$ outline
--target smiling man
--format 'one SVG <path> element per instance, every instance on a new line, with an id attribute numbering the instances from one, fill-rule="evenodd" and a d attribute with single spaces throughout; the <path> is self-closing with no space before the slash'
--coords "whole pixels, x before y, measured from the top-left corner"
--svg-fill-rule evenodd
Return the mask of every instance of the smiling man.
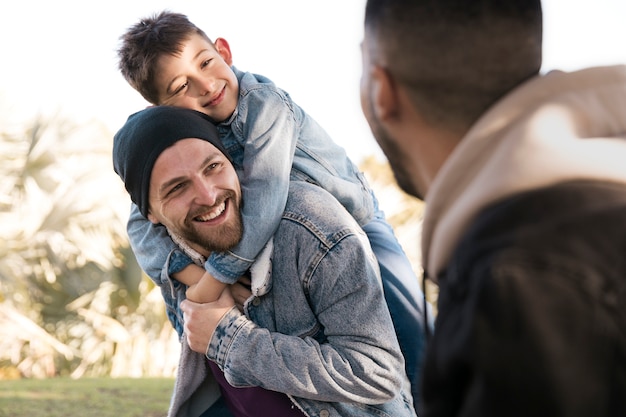
<path id="1" fill-rule="evenodd" d="M 196 139 L 185 139 L 173 145 L 171 150 L 162 153 L 155 162 L 150 183 L 148 219 L 156 224 L 161 224 L 185 237 L 192 247 L 199 252 L 207 254 L 214 251 L 222 252 L 230 249 L 238 243 L 242 236 L 242 220 L 240 211 L 241 191 L 237 177 L 224 153 L 213 145 L 209 145 Z M 206 179 L 212 182 L 211 186 L 203 187 L 196 184 L 196 180 L 201 182 Z M 203 151 L 205 147 L 214 148 Z"/>
<path id="2" fill-rule="evenodd" d="M 280 416 L 325 415 L 329 416 L 368 415 L 415 416 L 403 359 L 384 298 L 377 263 L 364 233 L 350 214 L 325 190 L 310 183 L 295 181 L 290 184 L 287 203 L 276 232 L 251 269 L 251 295 L 243 305 L 243 313 L 237 309 L 228 288 L 215 303 L 199 304 L 184 300 L 184 291 L 171 292 L 181 286 L 167 276 L 160 284 L 169 306 L 174 310 L 173 320 L 180 320 L 184 309 L 186 334 L 170 416 L 214 415 L 207 409 L 215 397 L 206 386 L 218 387 L 231 413 L 236 416 L 268 415 Z M 115 137 L 113 152 L 114 166 L 139 210 L 153 222 L 165 225 L 169 232 L 179 237 L 187 252 L 201 264 L 211 253 L 228 250 L 242 238 L 242 195 L 237 174 L 219 140 L 216 129 L 206 115 L 189 109 L 160 106 L 146 109 L 131 116 Z M 172 251 L 168 263 L 176 256 Z"/>

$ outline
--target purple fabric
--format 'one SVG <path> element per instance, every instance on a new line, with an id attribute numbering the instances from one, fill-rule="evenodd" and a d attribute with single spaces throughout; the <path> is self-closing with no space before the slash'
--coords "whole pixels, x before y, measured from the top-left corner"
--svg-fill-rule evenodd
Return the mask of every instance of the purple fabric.
<path id="1" fill-rule="evenodd" d="M 226 380 L 223 373 L 214 362 L 208 361 L 213 374 L 220 386 L 221 392 L 229 409 L 234 417 L 257 417 L 261 416 L 276 417 L 303 417 L 304 415 L 290 400 L 287 395 L 257 387 L 251 387 L 239 388 L 231 386 Z"/>

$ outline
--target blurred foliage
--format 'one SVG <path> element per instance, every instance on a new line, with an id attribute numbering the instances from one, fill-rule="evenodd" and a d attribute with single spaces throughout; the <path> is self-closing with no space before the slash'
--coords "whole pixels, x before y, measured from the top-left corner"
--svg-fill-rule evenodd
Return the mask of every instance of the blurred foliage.
<path id="1" fill-rule="evenodd" d="M 412 265 L 421 285 L 422 274 L 421 259 L 421 228 L 424 211 L 424 202 L 406 193 L 400 189 L 396 182 L 392 171 L 387 161 L 381 161 L 372 155 L 361 163 L 360 168 L 365 174 L 371 186 L 374 190 L 380 206 L 385 213 L 387 219 L 393 228 L 397 238 L 404 250 Z M 436 314 L 436 302 L 438 295 L 438 286 L 427 280 L 426 285 L 427 299 L 433 308 L 433 313 Z"/>
<path id="2" fill-rule="evenodd" d="M 97 122 L 78 125 L 58 115 L 47 118 L 39 117 L 21 128 L 4 122 L 0 138 L 0 232 L 0 367 L 1 376 L 45 377 L 61 375 L 171 376 L 178 358 L 176 337 L 166 319 L 160 293 L 141 273 L 128 246 L 125 225 L 130 205 L 120 180 L 113 172 L 111 158 L 112 135 Z"/>
<path id="3" fill-rule="evenodd" d="M 174 376 L 179 352 L 178 339 L 167 319 L 160 291 L 140 270 L 129 248 L 125 227 L 131 202 L 121 182 L 112 169 L 111 155 L 112 135 L 98 121 L 78 125 L 58 114 L 16 124 L 7 111 L 0 113 L 0 177 L 0 275 L 0 379 L 26 377 L 81 376 Z M 413 264 L 417 275 L 421 277 L 419 239 L 423 203 L 399 191 L 387 163 L 370 158 L 361 165 L 376 192 L 381 205 Z"/>

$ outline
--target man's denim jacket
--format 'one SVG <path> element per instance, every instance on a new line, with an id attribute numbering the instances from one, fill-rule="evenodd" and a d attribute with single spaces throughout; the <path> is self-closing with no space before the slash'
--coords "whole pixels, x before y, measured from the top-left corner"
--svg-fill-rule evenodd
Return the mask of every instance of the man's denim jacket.
<path id="1" fill-rule="evenodd" d="M 220 137 L 233 162 L 240 180 L 245 203 L 242 210 L 244 233 L 241 243 L 229 252 L 213 254 L 204 265 L 205 269 L 217 279 L 230 285 L 246 272 L 260 251 L 275 231 L 284 209 L 290 180 L 301 180 L 314 183 L 329 191 L 352 215 L 362 227 L 373 219 L 375 208 L 374 196 L 364 176 L 348 157 L 344 149 L 337 145 L 323 128 L 291 100 L 290 96 L 263 76 L 242 72 L 232 67 L 239 81 L 239 100 L 236 110 L 230 118 L 218 125 Z M 142 216 L 133 204 L 128 225 L 128 231 L 135 256 L 143 270 L 158 284 L 166 257 L 176 246 L 162 226 L 155 226 Z M 169 264 L 169 274 L 177 272 L 192 261 L 183 256 Z"/>
<path id="2" fill-rule="evenodd" d="M 308 416 L 415 416 L 403 359 L 384 298 L 377 263 L 366 237 L 354 219 L 325 190 L 304 182 L 292 182 L 285 211 L 273 238 L 252 268 L 252 295 L 245 303 L 245 315 L 234 308 L 222 318 L 214 333 L 206 353 L 206 357 L 218 364 L 230 384 L 237 387 L 258 386 L 287 394 L 293 403 Z M 209 397 L 206 388 L 212 377 L 204 359 L 192 353 L 183 339 L 183 352 L 170 412 L 170 416 L 191 416 L 198 403 Z"/>

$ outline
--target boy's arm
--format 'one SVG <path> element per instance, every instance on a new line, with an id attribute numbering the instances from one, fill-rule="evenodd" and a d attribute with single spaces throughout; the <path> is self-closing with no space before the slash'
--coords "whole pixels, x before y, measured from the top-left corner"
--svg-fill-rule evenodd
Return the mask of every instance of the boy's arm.
<path id="1" fill-rule="evenodd" d="M 181 255 L 176 257 L 176 261 L 171 264 L 167 275 L 188 286 L 187 295 L 191 300 L 201 303 L 215 301 L 226 286 L 215 279 L 201 267 L 193 263 L 192 259 L 184 254 L 169 234 L 164 226 L 153 224 L 142 215 L 133 203 L 127 227 L 127 231 L 133 252 L 140 266 L 153 281 L 159 285 L 163 284 L 162 270 L 170 253 L 174 250 L 179 250 Z"/>
<path id="2" fill-rule="evenodd" d="M 143 216 L 136 205 L 132 203 L 130 215 L 127 225 L 127 231 L 131 247 L 138 263 L 144 272 L 158 285 L 162 285 L 162 277 L 161 273 L 170 253 L 178 248 L 169 235 L 165 227 L 161 225 L 155 225 Z M 187 257 L 179 256 L 176 263 L 179 270 L 192 263 L 191 259 Z"/>
<path id="3" fill-rule="evenodd" d="M 186 293 L 186 297 L 192 301 L 199 303 L 206 303 L 216 301 L 219 297 L 227 285 L 217 280 L 201 267 L 194 264 L 191 264 L 173 275 L 174 278 L 188 286 Z"/>
<path id="4" fill-rule="evenodd" d="M 223 282 L 232 283 L 246 272 L 262 249 L 274 233 L 282 216 L 286 203 L 292 166 L 299 129 L 296 117 L 285 94 L 274 87 L 269 86 L 265 88 L 253 89 L 240 98 L 238 121 L 243 119 L 246 123 L 236 122 L 231 125 L 232 133 L 241 143 L 244 149 L 243 158 L 236 166 L 239 176 L 244 204 L 242 209 L 243 229 L 243 237 L 239 244 L 228 253 L 211 254 L 205 265 L 205 269 L 217 279 Z"/>

